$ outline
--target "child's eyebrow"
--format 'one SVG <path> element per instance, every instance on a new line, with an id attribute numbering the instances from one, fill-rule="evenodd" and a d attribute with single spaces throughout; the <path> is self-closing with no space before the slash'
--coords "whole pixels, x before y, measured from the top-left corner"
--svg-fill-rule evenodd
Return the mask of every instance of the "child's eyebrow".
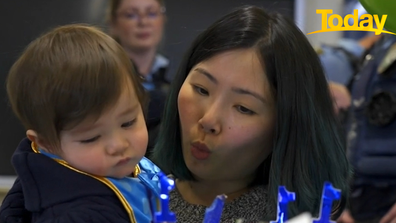
<path id="1" fill-rule="evenodd" d="M 95 123 L 91 124 L 86 124 L 82 126 L 78 126 L 75 128 L 74 128 L 71 130 L 70 131 L 71 134 L 77 134 L 77 135 L 82 133 L 87 132 L 96 128 L 101 125 L 98 123 Z"/>
<path id="2" fill-rule="evenodd" d="M 118 115 L 119 117 L 127 115 L 134 112 L 138 107 L 138 104 L 137 103 L 135 104 L 134 105 L 129 107 Z"/>
<path id="3" fill-rule="evenodd" d="M 73 134 L 78 134 L 92 130 L 100 126 L 101 124 L 97 122 L 90 124 L 84 124 L 83 126 L 79 126 L 69 131 Z M 118 113 L 118 117 L 122 117 L 128 115 L 132 113 L 138 109 L 139 105 L 138 103 L 135 104 L 129 107 L 125 110 L 119 114 Z"/>

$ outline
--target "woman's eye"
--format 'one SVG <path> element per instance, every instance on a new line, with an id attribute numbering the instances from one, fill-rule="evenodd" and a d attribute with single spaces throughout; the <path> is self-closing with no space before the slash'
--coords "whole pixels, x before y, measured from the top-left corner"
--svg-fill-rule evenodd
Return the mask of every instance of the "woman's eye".
<path id="1" fill-rule="evenodd" d="M 160 12 L 151 12 L 147 13 L 147 16 L 151 18 L 155 18 L 158 17 L 159 13 Z"/>
<path id="2" fill-rule="evenodd" d="M 140 16 L 136 13 L 125 13 L 124 16 L 129 19 L 136 19 Z"/>
<path id="3" fill-rule="evenodd" d="M 202 88 L 198 86 L 194 86 L 195 91 L 200 94 L 203 95 L 209 95 L 209 92 L 203 88 Z"/>
<path id="4" fill-rule="evenodd" d="M 126 128 L 131 126 L 135 123 L 136 119 L 132 120 L 128 122 L 122 124 L 121 126 L 122 128 Z"/>
<path id="5" fill-rule="evenodd" d="M 236 105 L 237 110 L 241 113 L 243 114 L 252 115 L 256 113 L 251 110 L 243 106 L 238 105 L 237 107 Z"/>
<path id="6" fill-rule="evenodd" d="M 94 137 L 89 139 L 83 140 L 80 141 L 80 142 L 85 144 L 95 142 L 98 138 L 99 140 L 100 136 L 96 136 Z"/>

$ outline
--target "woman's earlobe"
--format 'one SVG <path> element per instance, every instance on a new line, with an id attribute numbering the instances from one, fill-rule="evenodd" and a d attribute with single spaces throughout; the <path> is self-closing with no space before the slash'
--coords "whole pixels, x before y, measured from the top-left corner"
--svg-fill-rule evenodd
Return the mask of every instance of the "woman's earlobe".
<path id="1" fill-rule="evenodd" d="M 168 21 L 168 16 L 167 18 L 166 14 L 163 14 L 163 25 L 166 25 Z"/>

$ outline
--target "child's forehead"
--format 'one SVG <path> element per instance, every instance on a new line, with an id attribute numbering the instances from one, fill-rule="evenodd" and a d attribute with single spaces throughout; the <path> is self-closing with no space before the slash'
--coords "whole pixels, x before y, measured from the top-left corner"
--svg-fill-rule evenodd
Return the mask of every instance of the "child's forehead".
<path id="1" fill-rule="evenodd" d="M 97 122 L 98 119 L 94 117 L 89 117 L 87 118 L 72 128 L 67 131 L 71 133 L 77 135 L 82 134 L 86 132 L 88 132 L 98 127 L 99 125 Z"/>
<path id="2" fill-rule="evenodd" d="M 121 89 L 120 94 L 114 100 L 110 102 L 99 111 L 97 110 L 91 110 L 80 122 L 76 123 L 70 128 L 67 130 L 76 133 L 81 133 L 85 132 L 90 131 L 101 126 L 104 121 L 105 123 L 109 119 L 113 117 L 119 117 L 121 118 L 127 115 L 134 113 L 140 107 L 140 103 L 138 99 L 131 81 L 125 81 L 120 87 Z"/>

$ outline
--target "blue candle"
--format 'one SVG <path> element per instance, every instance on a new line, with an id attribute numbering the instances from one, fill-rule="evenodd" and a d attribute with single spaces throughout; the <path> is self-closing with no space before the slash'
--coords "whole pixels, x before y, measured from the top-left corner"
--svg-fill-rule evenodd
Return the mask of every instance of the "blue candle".
<path id="1" fill-rule="evenodd" d="M 226 196 L 224 195 L 220 195 L 218 196 L 217 196 L 211 206 L 206 209 L 205 216 L 203 222 L 204 223 L 219 223 L 220 221 L 223 208 L 226 198 Z"/>
<path id="2" fill-rule="evenodd" d="M 278 193 L 278 213 L 277 220 L 275 221 L 271 221 L 271 223 L 283 223 L 287 221 L 288 219 L 287 210 L 287 206 L 289 202 L 295 201 L 295 194 L 294 192 L 290 192 L 286 190 L 285 186 L 279 186 Z"/>
<path id="3" fill-rule="evenodd" d="M 334 200 L 339 200 L 341 196 L 341 190 L 334 188 L 331 183 L 327 182 L 325 182 L 323 189 L 323 190 L 320 213 L 319 218 L 313 221 L 313 223 L 331 223 L 335 221 L 331 221 L 331 216 L 332 204 Z"/>
<path id="4" fill-rule="evenodd" d="M 174 213 L 169 211 L 169 192 L 174 188 L 175 184 L 174 185 L 174 180 L 168 178 L 164 173 L 160 172 L 158 174 L 160 182 L 160 197 L 161 211 L 155 213 L 154 222 L 158 223 L 163 222 L 173 223 L 176 222 L 176 217 Z"/>

